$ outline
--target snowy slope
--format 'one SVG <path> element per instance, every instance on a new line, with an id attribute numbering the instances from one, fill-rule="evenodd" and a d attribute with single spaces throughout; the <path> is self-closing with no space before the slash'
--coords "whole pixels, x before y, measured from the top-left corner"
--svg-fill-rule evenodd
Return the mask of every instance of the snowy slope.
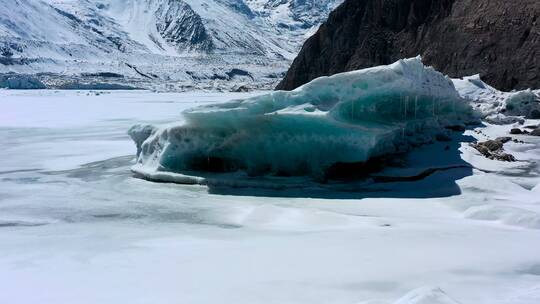
<path id="1" fill-rule="evenodd" d="M 0 72 L 11 72 L 32 74 L 40 72 L 50 72 L 62 74 L 79 74 L 85 72 L 114 72 L 136 77 L 147 77 L 140 74 L 152 75 L 161 81 L 168 80 L 200 81 L 204 79 L 220 79 L 227 72 L 236 67 L 250 71 L 255 82 L 264 76 L 256 73 L 262 70 L 262 74 L 281 74 L 294 57 L 308 34 L 312 32 L 341 0 L 307 1 L 297 1 L 201 0 L 0 0 L 0 5 L 8 9 L 0 11 Z M 186 73 L 189 66 L 193 71 Z"/>
<path id="2" fill-rule="evenodd" d="M 14 0 L 1 0 L 0 5 L 4 8 L 0 12 L 0 45 L 5 64 L 8 58 L 21 58 L 30 60 L 45 59 L 63 59 L 71 57 L 88 59 L 104 57 L 105 53 L 111 52 L 114 48 L 113 44 L 108 38 L 93 27 L 85 24 L 75 16 L 59 10 L 40 1 Z"/>

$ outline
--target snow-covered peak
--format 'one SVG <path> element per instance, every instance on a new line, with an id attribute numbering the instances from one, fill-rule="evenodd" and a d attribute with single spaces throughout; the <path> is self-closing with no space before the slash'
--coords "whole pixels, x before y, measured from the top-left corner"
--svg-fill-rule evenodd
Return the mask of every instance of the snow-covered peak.
<path id="1" fill-rule="evenodd" d="M 248 0 L 91 0 L 109 16 L 121 24 L 124 30 L 129 33 L 131 38 L 144 45 L 154 52 L 164 53 L 171 55 L 197 52 L 202 53 L 227 53 L 252 54 L 271 57 L 283 57 L 292 60 L 303 40 L 306 32 L 323 21 L 329 13 L 342 0 L 306 1 L 278 1 L 270 0 L 253 2 Z"/>
<path id="2" fill-rule="evenodd" d="M 69 45 L 78 44 L 86 46 L 94 45 L 96 49 L 110 53 L 109 47 L 111 43 L 122 53 L 142 52 L 167 56 L 204 56 L 208 54 L 221 54 L 252 55 L 275 59 L 292 60 L 303 42 L 305 34 L 324 20 L 332 8 L 336 6 L 341 0 L 296 1 L 254 0 L 34 0 L 1 0 L 0 3 L 5 9 L 0 12 L 0 42 L 6 44 L 10 37 L 25 40 L 23 44 L 40 43 Z M 23 52 L 19 51 L 21 57 L 28 57 Z"/>
<path id="3" fill-rule="evenodd" d="M 175 83 L 182 82 L 182 86 L 206 81 L 210 87 L 215 87 L 214 81 L 240 81 L 239 87 L 245 80 L 257 85 L 265 83 L 272 88 L 298 52 L 303 42 L 326 18 L 331 9 L 343 0 L 276 1 L 272 0 L 49 0 L 0 0 L 0 4 L 4 9 L 0 11 L 0 74 L 8 72 L 31 74 L 46 72 L 71 76 L 86 73 L 110 72 L 132 77 L 141 77 L 147 81 L 160 80 Z"/>
<path id="4" fill-rule="evenodd" d="M 328 14 L 338 5 L 343 1 L 338 0 L 334 1 L 308 0 L 244 0 L 249 8 L 257 15 L 268 19 L 274 25 L 282 28 L 291 29 L 298 29 L 296 28 L 308 29 L 319 25 L 321 20 L 325 19 Z"/>

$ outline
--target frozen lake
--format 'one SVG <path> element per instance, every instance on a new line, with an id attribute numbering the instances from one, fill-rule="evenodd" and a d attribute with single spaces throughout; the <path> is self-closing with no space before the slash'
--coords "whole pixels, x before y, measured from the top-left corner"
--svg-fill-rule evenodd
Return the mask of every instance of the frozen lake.
<path id="1" fill-rule="evenodd" d="M 225 195 L 202 186 L 154 183 L 132 177 L 130 169 L 134 162 L 135 147 L 125 132 L 135 123 L 163 124 L 179 120 L 181 111 L 195 105 L 251 96 L 256 93 L 192 93 L 33 91 L 0 90 L 0 266 L 0 303 L 251 303 L 443 304 L 540 304 L 540 191 L 539 182 L 540 138 L 522 136 L 523 144 L 512 143 L 506 148 L 522 162 L 504 163 L 481 158 L 465 144 L 456 143 L 459 160 L 473 167 L 467 173 L 462 168 L 437 173 L 421 181 L 391 184 L 389 192 L 382 191 L 361 197 L 353 195 L 313 195 L 308 188 L 296 193 L 277 191 L 267 196 L 247 190 L 238 195 Z M 486 126 L 466 134 L 477 138 L 506 133 L 509 126 Z M 422 148 L 413 154 L 418 167 L 426 159 L 437 158 L 436 146 Z M 451 185 L 440 182 L 451 179 Z"/>

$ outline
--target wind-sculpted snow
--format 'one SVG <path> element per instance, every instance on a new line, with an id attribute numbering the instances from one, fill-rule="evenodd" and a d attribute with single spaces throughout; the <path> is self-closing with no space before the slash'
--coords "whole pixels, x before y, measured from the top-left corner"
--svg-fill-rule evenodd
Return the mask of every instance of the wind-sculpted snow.
<path id="1" fill-rule="evenodd" d="M 400 299 L 393 304 L 459 304 L 458 302 L 450 298 L 444 291 L 439 288 L 435 287 L 424 287 L 417 289 L 410 292 Z"/>
<path id="2" fill-rule="evenodd" d="M 423 65 L 419 57 L 400 61 L 388 66 L 384 66 L 319 78 L 291 92 L 280 91 L 247 99 L 195 108 L 184 112 L 184 122 L 154 130 L 148 127 L 136 126 L 129 131 L 139 147 L 138 163 L 133 170 L 152 179 L 159 170 L 161 178 L 166 171 L 178 173 L 196 171 L 229 172 L 245 169 L 249 174 L 310 175 L 319 178 L 324 176 L 328 169 L 337 164 L 360 163 L 381 155 L 405 151 L 411 147 L 432 141 L 436 135 L 446 132 L 445 127 L 453 125 L 462 125 L 470 119 L 471 109 L 459 96 L 450 79 L 429 67 Z"/>

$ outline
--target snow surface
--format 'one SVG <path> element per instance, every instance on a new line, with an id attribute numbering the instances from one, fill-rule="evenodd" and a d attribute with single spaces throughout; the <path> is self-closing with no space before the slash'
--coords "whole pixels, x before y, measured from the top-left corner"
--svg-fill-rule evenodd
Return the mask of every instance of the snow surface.
<path id="1" fill-rule="evenodd" d="M 134 171 L 150 179 L 159 180 L 165 177 L 168 182 L 175 179 L 179 182 L 198 183 L 201 179 L 192 179 L 181 174 L 186 172 L 215 170 L 227 172 L 245 170 L 250 174 L 270 173 L 274 174 L 323 176 L 326 170 L 336 163 L 355 163 L 364 162 L 375 156 L 406 151 L 411 146 L 433 141 L 437 135 L 448 133 L 447 126 L 463 125 L 473 120 L 470 106 L 460 98 L 451 81 L 440 73 L 422 64 L 421 57 L 397 61 L 393 64 L 319 78 L 291 92 L 280 91 L 248 99 L 201 107 L 183 112 L 186 121 L 147 132 L 148 128 L 135 127 L 129 132 L 139 144 L 139 159 Z M 211 159 L 219 163 L 217 169 L 209 168 Z"/>
<path id="2" fill-rule="evenodd" d="M 468 164 L 470 168 L 456 168 L 438 172 L 420 181 L 375 184 L 366 188 L 356 184 L 319 186 L 303 183 L 303 188 L 262 192 L 247 188 L 238 196 L 227 195 L 236 189 L 154 183 L 132 177 L 130 168 L 134 163 L 134 146 L 125 131 L 134 123 L 161 124 L 181 119 L 180 111 L 199 105 L 249 97 L 253 95 L 204 93 L 160 94 L 146 91 L 104 92 L 0 90 L 0 269 L 0 303 L 231 303 L 462 304 L 537 304 L 540 300 L 540 228 L 533 219 L 540 214 L 539 186 L 540 137 L 518 136 L 525 144 L 507 143 L 504 148 L 524 161 L 511 164 L 478 158 L 467 142 L 473 137 L 483 140 L 506 134 L 512 126 L 485 125 L 455 137 L 453 142 L 425 145 L 411 153 L 408 167 L 389 169 L 388 173 L 398 177 L 428 167 Z M 488 165 L 496 170 L 473 169 Z"/>
<path id="3" fill-rule="evenodd" d="M 516 116 L 522 116 L 526 118 L 533 118 L 540 119 L 540 90 L 528 90 L 508 92 L 503 92 L 496 89 L 483 82 L 478 74 L 460 79 L 453 79 L 453 83 L 462 97 L 471 101 L 472 105 L 479 114 L 486 120 L 492 123 L 501 124 L 506 124 L 521 121 L 523 120 Z"/>

